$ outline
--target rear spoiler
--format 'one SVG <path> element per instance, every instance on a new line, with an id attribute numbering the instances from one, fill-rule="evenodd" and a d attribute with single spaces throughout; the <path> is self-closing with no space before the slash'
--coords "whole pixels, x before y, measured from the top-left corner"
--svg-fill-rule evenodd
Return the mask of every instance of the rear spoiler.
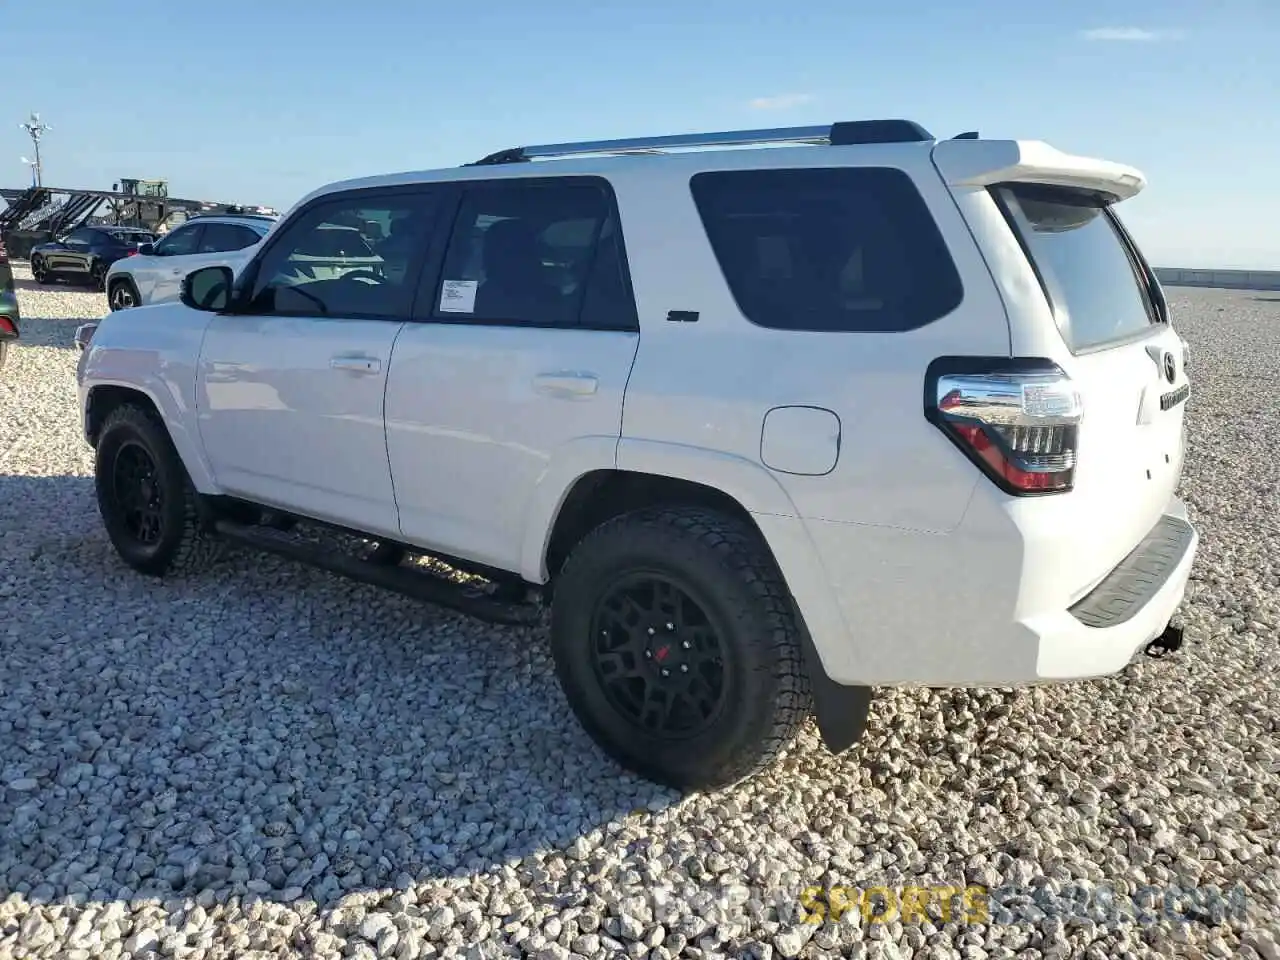
<path id="1" fill-rule="evenodd" d="M 932 158 L 936 168 L 950 187 L 983 187 L 1012 182 L 1039 183 L 1079 188 L 1104 193 L 1118 200 L 1128 199 L 1141 191 L 1146 185 L 1146 179 L 1138 169 L 1108 161 L 1066 154 L 1041 141 L 956 139 L 937 142 L 932 151 Z"/>

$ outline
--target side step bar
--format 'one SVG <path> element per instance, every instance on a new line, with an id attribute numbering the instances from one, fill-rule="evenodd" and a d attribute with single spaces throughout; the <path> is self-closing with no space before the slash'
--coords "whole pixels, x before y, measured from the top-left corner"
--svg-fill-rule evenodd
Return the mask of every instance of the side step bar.
<path id="1" fill-rule="evenodd" d="M 350 579 L 396 592 L 418 600 L 454 610 L 490 623 L 511 626 L 531 626 L 540 621 L 541 610 L 536 604 L 525 602 L 508 602 L 484 596 L 470 589 L 424 573 L 416 573 L 404 567 L 376 563 L 338 551 L 318 548 L 296 540 L 284 532 L 268 527 L 238 523 L 230 520 L 216 520 L 213 529 L 227 540 L 323 569 Z"/>

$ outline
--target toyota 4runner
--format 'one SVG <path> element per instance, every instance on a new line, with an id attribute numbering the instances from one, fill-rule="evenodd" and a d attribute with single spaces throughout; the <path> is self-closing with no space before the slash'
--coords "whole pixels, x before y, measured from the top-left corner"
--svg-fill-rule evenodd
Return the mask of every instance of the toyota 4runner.
<path id="1" fill-rule="evenodd" d="M 1156 278 L 1115 211 L 1145 185 L 1136 169 L 1063 153 L 1041 142 L 932 137 L 914 122 L 891 120 L 508 149 L 459 168 L 349 180 L 316 190 L 293 208 L 240 272 L 214 265 L 186 276 L 180 301 L 111 314 L 78 334 L 84 435 L 95 449 L 101 519 L 122 559 L 155 576 L 194 567 L 232 540 L 500 622 L 538 625 L 549 608 L 551 649 L 568 702 L 592 737 L 622 764 L 666 784 L 693 789 L 729 784 L 772 760 L 811 714 L 830 750 L 841 751 L 861 735 L 876 685 L 1014 685 L 1112 674 L 1143 649 L 1168 649 L 1182 639 L 1173 621 L 1199 541 L 1175 492 L 1183 464 L 1187 357 Z M 290 530 L 299 520 L 339 529 L 365 547 L 320 547 Z"/>

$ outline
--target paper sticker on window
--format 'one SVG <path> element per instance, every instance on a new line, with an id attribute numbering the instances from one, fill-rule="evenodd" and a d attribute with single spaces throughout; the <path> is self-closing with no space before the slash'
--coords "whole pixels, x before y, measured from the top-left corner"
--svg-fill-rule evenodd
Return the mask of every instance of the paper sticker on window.
<path id="1" fill-rule="evenodd" d="M 474 309 L 478 282 L 471 280 L 444 280 L 439 307 L 439 312 L 468 313 L 473 313 Z"/>

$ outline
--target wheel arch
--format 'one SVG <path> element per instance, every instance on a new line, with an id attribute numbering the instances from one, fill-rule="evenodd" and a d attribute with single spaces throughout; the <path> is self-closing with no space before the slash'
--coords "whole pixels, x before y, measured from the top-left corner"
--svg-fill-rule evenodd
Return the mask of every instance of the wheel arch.
<path id="1" fill-rule="evenodd" d="M 144 407 L 156 415 L 168 434 L 196 490 L 203 494 L 218 492 L 212 474 L 195 439 L 182 425 L 182 420 L 173 416 L 175 405 L 170 402 L 166 403 L 167 391 L 150 384 L 145 385 L 113 382 L 97 382 L 87 388 L 84 409 L 84 436 L 89 445 L 96 448 L 103 424 L 113 410 L 130 403 Z"/>
<path id="2" fill-rule="evenodd" d="M 801 636 L 804 664 L 812 693 L 814 715 L 826 747 L 837 754 L 859 740 L 868 719 L 871 693 L 868 687 L 839 685 L 827 673 L 804 612 L 818 616 L 815 626 L 826 631 L 836 628 L 843 637 L 843 620 L 834 607 L 826 574 L 814 554 L 797 543 L 796 536 L 781 539 L 769 535 L 757 518 L 770 520 L 769 528 L 780 518 L 794 518 L 794 507 L 773 478 L 759 468 L 737 461 L 744 471 L 755 470 L 760 476 L 736 483 L 730 491 L 691 478 L 694 469 L 686 468 L 683 476 L 615 468 L 590 470 L 578 475 L 562 494 L 546 527 L 535 562 L 540 582 L 552 581 L 575 544 L 599 524 L 624 513 L 659 505 L 686 504 L 711 508 L 744 522 L 754 533 L 792 596 L 793 611 Z M 722 476 L 731 458 L 715 458 Z M 769 496 L 768 485 L 773 485 L 779 496 Z"/>

